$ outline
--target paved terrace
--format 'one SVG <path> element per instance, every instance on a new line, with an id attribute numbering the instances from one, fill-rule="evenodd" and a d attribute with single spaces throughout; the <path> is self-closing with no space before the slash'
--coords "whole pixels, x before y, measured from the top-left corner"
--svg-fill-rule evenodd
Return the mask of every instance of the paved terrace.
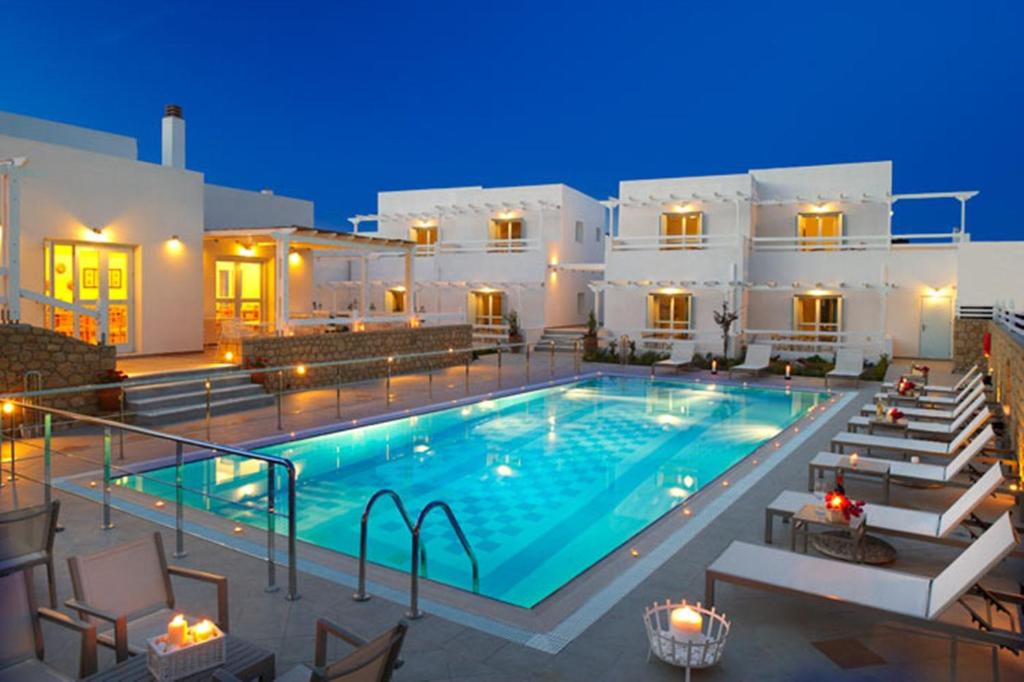
<path id="1" fill-rule="evenodd" d="M 703 599 L 704 569 L 733 539 L 762 543 L 764 506 L 783 489 L 804 489 L 807 463 L 816 451 L 828 448 L 829 439 L 875 390 L 866 384 L 850 402 L 728 509 L 714 518 L 676 516 L 674 523 L 708 523 L 697 536 L 556 655 L 551 655 L 430 615 L 413 623 L 402 654 L 407 663 L 394 677 L 400 682 L 423 680 L 680 680 L 682 671 L 646 659 L 647 647 L 641 617 L 645 605 L 667 598 Z M 842 605 L 719 585 L 718 605 L 732 619 L 733 631 L 722 663 L 714 669 L 694 673 L 695 680 L 812 680 L 922 680 L 951 679 L 949 639 Z M 300 601 L 288 602 L 282 592 L 265 594 L 266 564 L 221 546 L 190 536 L 186 538 L 187 558 L 175 562 L 229 576 L 232 632 L 276 651 L 279 674 L 298 662 L 312 661 L 314 620 L 323 616 L 369 636 L 381 631 L 403 616 L 406 606 L 377 597 L 363 604 L 351 601 L 351 589 L 300 571 Z M 174 542 L 172 530 L 114 510 L 112 530 L 100 531 L 100 506 L 90 501 L 58 492 L 65 528 L 56 541 L 58 593 L 62 600 L 72 595 L 65 558 L 160 531 L 170 552 Z M 385 405 L 382 382 L 369 382 L 343 390 L 342 419 L 350 419 L 461 397 L 465 392 L 461 367 L 435 375 L 432 398 L 427 395 L 424 377 L 399 377 L 392 383 L 392 405 Z M 274 408 L 213 418 L 210 428 L 213 441 L 233 443 L 277 433 Z M 296 394 L 286 399 L 284 429 L 297 430 L 336 421 L 334 390 Z M 18 444 L 20 481 L 0 489 L 0 509 L 41 500 L 36 443 Z M 954 548 L 894 539 L 900 557 L 892 569 L 935 575 L 959 553 Z M 96 435 L 58 433 L 54 447 L 77 458 L 57 457 L 54 464 L 57 475 L 95 469 L 99 453 Z M 962 643 L 957 647 L 959 680 L 992 679 L 991 649 Z M 70 675 L 77 669 L 77 641 L 60 629 L 44 624 L 48 659 Z M 906 507 L 937 510 L 949 505 L 949 491 L 894 488 L 893 502 Z M 180 609 L 205 614 L 213 596 L 207 587 L 176 581 Z M 129 437 L 125 439 L 124 462 L 137 462 L 171 453 L 170 446 Z M 498 388 L 493 356 L 474 363 L 470 391 L 480 394 Z M 1024 570 L 1024 561 L 1010 558 L 992 572 L 992 584 L 1013 591 Z M 999 656 L 1001 679 L 1024 679 L 1024 662 L 1003 651 Z M 866 483 L 851 483 L 850 495 L 873 501 L 881 500 L 881 489 Z M 503 387 L 512 386 L 517 370 L 522 380 L 522 359 L 505 357 Z M 205 438 L 205 422 L 170 427 L 173 432 Z M 989 518 L 1008 507 L 1009 498 L 988 500 L 982 514 Z M 822 653 L 820 645 L 830 643 L 849 655 L 841 665 Z M 570 356 L 558 356 L 555 377 L 574 373 Z M 547 379 L 548 365 L 535 359 L 533 379 Z M 35 585 L 40 603 L 45 603 L 45 581 L 41 570 Z M 101 669 L 112 664 L 112 657 L 101 649 Z M 820 381 L 795 379 L 795 383 L 820 387 Z M 779 377 L 764 379 L 764 383 L 781 384 Z M 607 367 L 584 365 L 584 372 Z M 687 378 L 710 378 L 697 372 Z M 278 570 L 279 585 L 286 571 Z M 787 539 L 785 529 L 775 537 Z"/>

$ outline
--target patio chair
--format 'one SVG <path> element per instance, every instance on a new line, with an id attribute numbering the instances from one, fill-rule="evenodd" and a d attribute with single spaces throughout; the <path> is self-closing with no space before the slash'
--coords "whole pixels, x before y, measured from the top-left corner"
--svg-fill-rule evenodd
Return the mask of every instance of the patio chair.
<path id="1" fill-rule="evenodd" d="M 315 662 L 313 667 L 302 665 L 296 666 L 283 675 L 275 678 L 279 682 L 388 682 L 392 677 L 393 671 L 402 666 L 402 661 L 398 658 L 408 626 L 403 619 L 397 625 L 369 641 L 325 619 L 318 619 L 316 623 Z M 353 652 L 331 663 L 327 664 L 327 635 L 336 637 L 356 648 Z M 219 669 L 214 675 L 215 682 L 241 682 L 236 676 Z"/>
<path id="2" fill-rule="evenodd" d="M 992 425 L 987 425 L 979 434 L 950 461 L 944 466 L 935 464 L 883 459 L 861 456 L 858 463 L 884 463 L 888 465 L 889 478 L 916 483 L 935 483 L 950 485 L 965 468 L 972 474 L 978 473 L 971 463 L 995 437 Z M 845 473 L 881 478 L 885 475 L 865 471 L 864 467 L 854 468 L 849 465 L 846 457 L 832 452 L 818 452 L 808 465 L 809 471 L 808 488 L 813 489 L 813 473 L 818 470 L 841 470 Z"/>
<path id="3" fill-rule="evenodd" d="M 972 380 L 979 371 L 979 366 L 975 364 L 953 385 L 946 385 L 926 384 L 923 388 L 924 391 L 930 393 L 958 393 Z M 894 389 L 897 382 L 882 382 L 882 389 Z"/>
<path id="4" fill-rule="evenodd" d="M 862 349 L 839 349 L 836 356 L 836 361 L 834 369 L 827 373 L 825 377 L 825 386 L 828 387 L 830 378 L 839 378 L 854 379 L 855 385 L 859 387 L 860 374 L 864 371 L 864 357 Z"/>
<path id="5" fill-rule="evenodd" d="M 906 407 L 900 406 L 900 410 L 909 418 L 923 420 L 950 421 L 955 419 L 980 396 L 984 397 L 984 388 L 983 384 L 977 384 L 965 398 L 952 409 L 942 409 L 915 407 Z M 870 415 L 875 413 L 876 409 L 875 403 L 867 403 L 862 406 L 861 413 Z"/>
<path id="6" fill-rule="evenodd" d="M 995 464 L 943 512 L 939 513 L 868 503 L 864 505 L 864 518 L 869 532 L 886 534 L 918 540 L 963 545 L 967 543 L 949 539 L 950 535 L 963 524 L 972 539 L 977 536 L 976 528 L 986 529 L 989 525 L 975 516 L 975 510 L 986 498 L 997 490 L 1004 480 L 1000 465 Z M 765 542 L 771 545 L 773 520 L 777 517 L 790 518 L 806 504 L 821 505 L 823 500 L 812 493 L 786 490 L 779 494 L 766 508 Z"/>
<path id="7" fill-rule="evenodd" d="M 908 420 L 907 425 L 907 433 L 918 435 L 939 440 L 947 440 L 959 433 L 967 419 L 971 417 L 985 406 L 986 399 L 984 395 L 978 395 L 959 415 L 954 421 L 948 423 Z M 849 430 L 856 431 L 871 428 L 871 417 L 855 416 L 848 421 Z"/>
<path id="8" fill-rule="evenodd" d="M 991 414 L 986 406 L 967 424 L 961 428 L 949 442 L 845 432 L 838 433 L 832 440 L 832 451 L 844 452 L 847 447 L 861 448 L 869 454 L 874 450 L 879 450 L 884 452 L 935 457 L 950 457 L 955 456 L 968 439 L 989 420 Z"/>
<path id="9" fill-rule="evenodd" d="M 733 371 L 746 372 L 757 374 L 768 369 L 772 351 L 772 345 L 768 344 L 752 344 L 747 347 L 746 355 L 743 363 L 729 369 L 729 376 L 731 379 Z"/>
<path id="10" fill-rule="evenodd" d="M 5 682 L 18 680 L 47 681 L 69 680 L 73 679 L 44 663 L 44 641 L 41 621 L 45 620 L 76 632 L 79 636 L 79 678 L 96 673 L 97 662 L 96 649 L 96 628 L 55 610 L 44 607 L 36 608 L 32 582 L 32 570 L 26 569 L 8 573 L 0 577 L 0 602 L 3 606 L 0 616 L 0 680 Z"/>
<path id="11" fill-rule="evenodd" d="M 30 569 L 45 564 L 47 573 L 50 608 L 58 608 L 54 575 L 53 546 L 58 523 L 60 503 L 57 499 L 48 504 L 38 505 L 8 512 L 0 513 L 0 575 L 23 569 Z"/>
<path id="12" fill-rule="evenodd" d="M 1018 653 L 1024 646 L 1024 636 L 1010 615 L 1010 628 L 998 628 L 994 618 L 1011 612 L 1005 605 L 1024 605 L 1024 596 L 982 588 L 978 582 L 1017 547 L 1018 540 L 1008 513 L 1004 514 L 934 578 L 898 571 L 842 562 L 734 540 L 706 570 L 706 607 L 716 604 L 715 586 L 719 582 L 727 582 L 746 587 L 792 595 L 807 596 L 871 610 L 930 629 L 942 631 L 952 636 L 993 646 L 1002 646 Z M 938 619 L 946 610 L 958 603 L 967 609 L 979 629 Z M 980 598 L 985 605 L 979 610 L 969 605 L 968 597 Z"/>
<path id="13" fill-rule="evenodd" d="M 696 351 L 696 344 L 692 341 L 676 341 L 672 343 L 670 358 L 656 362 L 652 366 L 652 376 L 656 367 L 670 367 L 678 370 L 691 365 Z"/>
<path id="14" fill-rule="evenodd" d="M 97 639 L 99 643 L 115 650 L 118 661 L 146 651 L 146 639 L 166 631 L 167 624 L 175 614 L 175 599 L 170 576 L 184 577 L 212 584 L 217 588 L 217 623 L 221 630 L 228 632 L 228 585 L 225 577 L 188 568 L 167 565 L 161 534 L 153 533 L 137 540 L 85 556 L 74 556 L 67 559 L 75 598 L 65 602 L 67 607 L 79 613 L 81 618 L 100 627 Z"/>
<path id="15" fill-rule="evenodd" d="M 875 399 L 888 400 L 893 400 L 908 401 L 914 400 L 919 406 L 928 405 L 944 407 L 954 407 L 959 404 L 968 397 L 975 387 L 982 385 L 982 376 L 978 373 L 965 387 L 955 394 L 945 395 L 932 395 L 922 394 L 913 399 L 905 396 L 901 396 L 894 391 L 875 393 Z"/>

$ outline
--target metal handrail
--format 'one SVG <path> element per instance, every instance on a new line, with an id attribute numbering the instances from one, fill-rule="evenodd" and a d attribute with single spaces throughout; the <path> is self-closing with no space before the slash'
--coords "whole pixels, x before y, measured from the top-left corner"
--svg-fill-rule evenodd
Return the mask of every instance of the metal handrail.
<path id="1" fill-rule="evenodd" d="M 296 515 L 296 466 L 289 460 L 278 456 L 244 450 L 235 447 L 216 444 L 187 437 L 156 431 L 139 426 L 50 407 L 30 404 L 15 400 L 8 400 L 11 404 L 24 410 L 35 410 L 47 415 L 55 415 L 63 418 L 104 427 L 103 502 L 103 528 L 110 528 L 110 477 L 111 465 L 110 430 L 116 429 L 176 443 L 176 489 L 181 486 L 180 471 L 183 464 L 182 445 L 262 461 L 272 466 L 283 466 L 288 473 L 288 560 L 289 586 L 286 598 L 291 601 L 299 599 L 297 590 Z M 181 508 L 183 504 L 182 496 L 177 494 L 176 530 L 180 539 L 182 522 Z M 268 558 L 273 563 L 271 540 Z M 268 499 L 272 499 L 273 493 L 268 490 Z M 274 509 L 271 502 L 271 514 Z"/>
<path id="2" fill-rule="evenodd" d="M 471 561 L 472 569 L 472 592 L 479 593 L 479 568 L 477 559 L 452 509 L 445 501 L 436 500 L 427 504 L 420 513 L 415 526 L 412 530 L 412 564 L 410 572 L 411 579 L 410 598 L 410 607 L 406 616 L 412 619 L 422 618 L 423 613 L 418 606 L 419 580 L 419 563 L 420 533 L 424 520 L 431 511 L 436 508 L 441 508 L 445 513 L 464 550 Z"/>
<path id="3" fill-rule="evenodd" d="M 391 489 L 380 489 L 372 495 L 364 508 L 361 520 L 358 577 L 358 584 L 357 591 L 353 595 L 354 601 L 368 601 L 370 597 L 365 588 L 366 580 L 366 565 L 369 516 L 374 505 L 378 499 L 385 496 L 392 499 L 411 534 L 414 530 L 414 525 L 399 495 Z M 427 557 L 425 548 L 421 547 L 420 552 L 422 559 L 422 570 L 426 572 Z"/>

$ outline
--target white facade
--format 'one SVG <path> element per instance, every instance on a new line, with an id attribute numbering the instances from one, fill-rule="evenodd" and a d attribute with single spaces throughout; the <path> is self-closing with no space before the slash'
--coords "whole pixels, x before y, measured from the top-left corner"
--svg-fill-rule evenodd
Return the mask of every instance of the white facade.
<path id="1" fill-rule="evenodd" d="M 417 285 L 412 304 L 417 312 L 436 317 L 442 313 L 449 321 L 468 321 L 478 326 L 478 339 L 504 336 L 504 318 L 515 310 L 528 342 L 536 340 L 546 327 L 584 324 L 593 306 L 593 294 L 588 285 L 596 276 L 592 269 L 602 261 L 605 238 L 605 209 L 599 202 L 563 184 L 547 185 L 497 188 L 471 187 L 379 193 L 377 215 L 355 217 L 352 222 L 377 221 L 379 237 L 420 240 L 414 265 Z M 386 316 L 397 305 L 405 305 L 400 292 L 403 275 L 401 258 L 370 258 L 363 283 L 363 261 L 344 261 L 317 268 L 320 297 L 326 308 L 355 308 L 361 294 L 368 298 L 370 310 Z"/>
<path id="2" fill-rule="evenodd" d="M 973 243 L 963 230 L 944 227 L 915 235 L 892 235 L 891 212 L 899 209 L 899 202 L 928 198 L 967 202 L 974 192 L 956 192 L 938 195 L 893 195 L 891 162 L 755 170 L 736 175 L 621 182 L 618 202 L 618 232 L 607 244 L 605 279 L 593 286 L 600 293 L 604 326 L 615 335 L 627 334 L 656 347 L 672 337 L 697 339 L 701 352 L 722 352 L 721 334 L 712 314 L 725 302 L 740 315 L 732 331 L 736 341 L 769 341 L 788 354 L 832 353 L 839 346 L 862 346 L 869 356 L 882 353 L 916 357 L 950 357 L 953 319 L 958 305 L 1023 304 L 1024 288 L 1019 266 L 1024 243 Z M 684 215 L 691 232 L 680 232 Z"/>
<path id="3" fill-rule="evenodd" d="M 312 224 L 312 202 L 207 185 L 202 173 L 184 168 L 184 122 L 163 120 L 164 147 L 169 155 L 162 164 L 139 161 L 133 138 L 18 115 L 0 112 L 0 170 L 4 199 L 0 204 L 0 284 L 0 300 L 7 315 L 35 325 L 51 327 L 93 342 L 105 338 L 123 353 L 146 354 L 202 350 L 204 343 L 204 301 L 211 296 L 212 274 L 204 272 L 205 230 L 222 227 Z M 297 273 L 296 277 L 312 281 L 312 273 Z"/>

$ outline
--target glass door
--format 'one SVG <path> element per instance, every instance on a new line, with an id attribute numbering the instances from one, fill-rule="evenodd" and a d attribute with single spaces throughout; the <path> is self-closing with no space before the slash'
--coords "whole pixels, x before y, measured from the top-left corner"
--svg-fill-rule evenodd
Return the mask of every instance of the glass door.
<path id="1" fill-rule="evenodd" d="M 133 248 L 125 246 L 110 246 L 85 243 L 60 243 L 52 242 L 47 244 L 45 252 L 46 281 L 45 289 L 48 296 L 81 307 L 96 310 L 103 301 L 107 309 L 107 344 L 114 345 L 121 353 L 134 351 L 134 299 Z M 90 343 L 99 343 L 98 326 L 94 317 L 54 305 L 47 312 L 47 323 L 51 329 Z"/>
<path id="2" fill-rule="evenodd" d="M 215 263 L 215 310 L 218 323 L 227 320 L 236 320 L 258 331 L 265 321 L 264 286 L 264 269 L 262 261 L 219 259 Z"/>
<path id="3" fill-rule="evenodd" d="M 474 292 L 475 306 L 474 324 L 483 327 L 500 327 L 504 321 L 502 309 L 502 292 Z"/>

